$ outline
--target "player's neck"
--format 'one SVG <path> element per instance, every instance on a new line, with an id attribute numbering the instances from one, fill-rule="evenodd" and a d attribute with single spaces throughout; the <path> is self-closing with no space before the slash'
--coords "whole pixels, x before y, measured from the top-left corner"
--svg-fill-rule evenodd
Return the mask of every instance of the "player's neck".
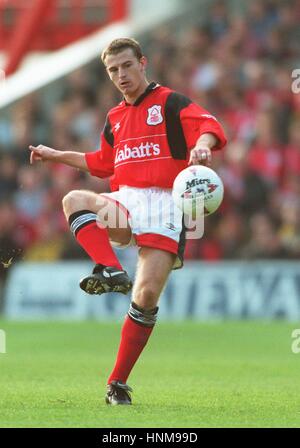
<path id="1" fill-rule="evenodd" d="M 129 94 L 125 95 L 124 96 L 125 101 L 130 104 L 134 104 L 137 99 L 143 94 L 150 83 L 145 79 L 138 88 L 137 90 Z"/>

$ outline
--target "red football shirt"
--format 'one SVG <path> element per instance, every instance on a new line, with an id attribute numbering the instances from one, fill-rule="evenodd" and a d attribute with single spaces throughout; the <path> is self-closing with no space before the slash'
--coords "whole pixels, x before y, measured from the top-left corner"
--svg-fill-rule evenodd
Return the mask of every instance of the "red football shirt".
<path id="1" fill-rule="evenodd" d="M 142 188 L 155 186 L 162 188 L 172 188 L 174 180 L 178 173 L 188 166 L 189 153 L 202 133 L 212 133 L 217 137 L 218 142 L 214 149 L 221 149 L 227 142 L 222 128 L 218 121 L 204 109 L 199 106 L 183 95 L 153 82 L 147 88 L 132 106 L 124 101 L 109 111 L 101 138 L 101 146 L 99 150 L 85 155 L 89 170 L 92 175 L 102 178 L 111 176 L 111 190 L 118 190 L 120 186 L 124 185 Z"/>

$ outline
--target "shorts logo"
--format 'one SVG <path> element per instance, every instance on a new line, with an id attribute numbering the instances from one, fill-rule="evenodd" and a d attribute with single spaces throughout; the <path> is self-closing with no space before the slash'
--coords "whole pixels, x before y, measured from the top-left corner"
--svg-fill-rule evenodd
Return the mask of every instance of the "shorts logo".
<path id="1" fill-rule="evenodd" d="M 176 229 L 175 225 L 172 223 L 167 223 L 166 222 L 165 227 L 173 231 L 177 230 Z"/>
<path id="2" fill-rule="evenodd" d="M 161 106 L 159 105 L 153 105 L 152 107 L 148 108 L 148 111 L 147 124 L 152 126 L 157 125 L 163 122 L 163 117 L 161 111 Z"/>

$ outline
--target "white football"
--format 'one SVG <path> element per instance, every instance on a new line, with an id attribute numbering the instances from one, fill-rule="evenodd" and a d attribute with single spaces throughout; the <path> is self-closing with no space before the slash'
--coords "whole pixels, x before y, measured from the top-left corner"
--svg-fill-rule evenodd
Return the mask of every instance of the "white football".
<path id="1" fill-rule="evenodd" d="M 182 210 L 184 214 L 194 217 L 197 212 L 205 216 L 209 215 L 216 211 L 222 202 L 224 191 L 223 182 L 216 172 L 210 168 L 202 165 L 192 165 L 180 172 L 175 179 L 172 192 L 173 199 L 176 205 Z"/>

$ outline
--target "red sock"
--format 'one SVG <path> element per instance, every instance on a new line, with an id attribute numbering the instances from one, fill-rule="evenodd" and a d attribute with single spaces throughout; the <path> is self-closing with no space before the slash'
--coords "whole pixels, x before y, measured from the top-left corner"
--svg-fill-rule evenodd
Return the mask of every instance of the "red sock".
<path id="1" fill-rule="evenodd" d="M 121 333 L 121 339 L 116 361 L 114 368 L 108 380 L 108 384 L 115 379 L 126 383 L 128 377 L 131 371 L 144 348 L 152 332 L 153 327 L 147 327 L 139 324 L 134 321 L 130 317 L 126 316 Z"/>
<path id="2" fill-rule="evenodd" d="M 71 229 L 78 242 L 96 264 L 101 264 L 105 266 L 110 266 L 122 269 L 122 267 L 111 246 L 109 239 L 108 230 L 105 228 L 100 228 L 96 222 L 96 215 L 88 211 L 80 211 L 82 212 L 77 212 L 70 216 L 69 221 Z"/>

